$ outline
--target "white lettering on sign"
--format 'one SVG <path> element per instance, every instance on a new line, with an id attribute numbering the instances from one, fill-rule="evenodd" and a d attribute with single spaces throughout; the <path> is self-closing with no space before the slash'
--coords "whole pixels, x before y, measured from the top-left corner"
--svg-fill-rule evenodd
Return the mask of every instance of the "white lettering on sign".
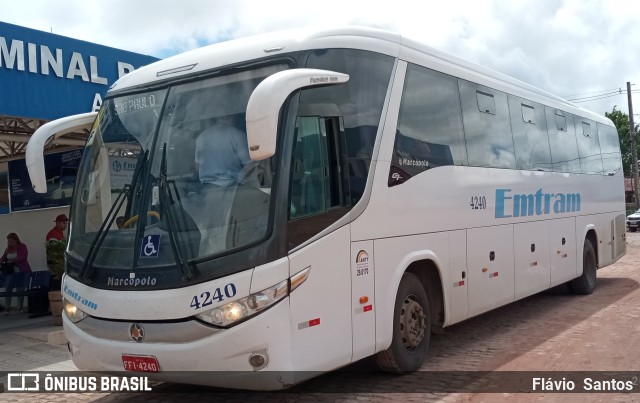
<path id="1" fill-rule="evenodd" d="M 49 75 L 49 67 L 52 68 L 57 77 L 63 77 L 63 68 L 62 49 L 56 49 L 56 53 L 55 58 L 49 48 L 45 46 L 41 46 L 41 58 L 41 73 L 44 75 Z"/>
<path id="2" fill-rule="evenodd" d="M 137 98 L 130 99 L 122 101 L 118 99 L 115 104 L 115 110 L 117 115 L 123 115 L 127 113 L 144 109 L 156 106 L 156 101 L 155 97 L 152 93 L 151 95 L 143 95 Z"/>
<path id="3" fill-rule="evenodd" d="M 117 64 L 118 70 L 118 78 L 120 78 L 132 71 L 136 69 L 130 64 L 122 62 L 118 62 Z"/>
<path id="4" fill-rule="evenodd" d="M 94 83 L 103 85 L 107 85 L 107 79 L 103 77 L 100 77 L 98 71 L 98 61 L 96 57 L 94 56 L 90 56 L 90 62 L 91 82 Z"/>
<path id="5" fill-rule="evenodd" d="M 100 108 L 102 105 L 103 101 L 101 97 L 100 93 L 96 93 L 94 97 L 93 103 L 91 111 L 94 112 L 98 112 Z"/>
<path id="6" fill-rule="evenodd" d="M 102 106 L 102 97 L 101 97 L 99 92 L 96 92 L 96 94 L 93 98 L 93 104 L 91 107 L 91 112 L 97 112 L 99 111 L 101 106 Z"/>
<path id="7" fill-rule="evenodd" d="M 63 54 L 63 50 L 58 48 L 52 50 L 48 46 L 28 43 L 25 56 L 25 42 L 15 39 L 9 41 L 4 37 L 0 35 L 0 68 L 23 71 L 27 68 L 29 73 L 38 74 L 49 76 L 51 71 L 58 77 L 72 80 L 78 78 L 85 82 L 103 85 L 109 85 L 108 79 L 99 75 L 99 58 L 89 54 L 87 67 L 87 57 L 78 52 L 72 52 L 69 63 L 66 67 L 66 76 Z M 134 70 L 134 66 L 128 63 L 117 61 L 118 79 Z M 38 64 L 38 55 L 40 60 Z"/>
<path id="8" fill-rule="evenodd" d="M 35 44 L 29 43 L 28 44 L 28 48 L 29 72 L 33 73 L 37 73 L 37 48 Z"/>
<path id="9" fill-rule="evenodd" d="M 67 78 L 72 79 L 76 76 L 80 76 L 84 82 L 89 82 L 89 77 L 81 54 L 73 51 L 67 74 Z"/>
<path id="10" fill-rule="evenodd" d="M 6 41 L 4 37 L 0 37 L 0 67 L 5 67 L 9 69 L 13 69 L 15 64 L 17 64 L 17 69 L 24 72 L 24 42 L 17 40 L 13 40 L 12 39 L 10 49 L 7 45 Z"/>

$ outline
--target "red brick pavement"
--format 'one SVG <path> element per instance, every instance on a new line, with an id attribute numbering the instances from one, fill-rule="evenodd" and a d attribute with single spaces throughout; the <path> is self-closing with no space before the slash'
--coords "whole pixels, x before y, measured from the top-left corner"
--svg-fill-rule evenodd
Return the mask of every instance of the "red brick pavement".
<path id="1" fill-rule="evenodd" d="M 560 288 L 534 296 L 445 329 L 443 335 L 433 335 L 429 357 L 421 368 L 426 371 L 636 371 L 640 374 L 640 278 L 640 233 L 628 233 L 628 254 L 617 263 L 598 272 L 598 288 L 594 294 L 587 296 L 574 296 Z M 229 393 L 222 390 L 184 385 L 164 384 L 155 387 L 156 392 L 145 394 L 42 394 L 38 395 L 6 394 L 0 396 L 0 400 L 9 402 L 38 401 L 102 401 L 107 402 L 135 400 L 148 402 L 183 400 L 191 402 L 207 401 L 252 401 L 375 402 L 390 401 L 531 402 L 536 401 L 591 402 L 640 402 L 640 394 L 551 394 L 533 393 L 523 394 L 501 393 L 494 394 L 430 393 L 407 393 L 420 391 L 420 375 L 398 376 L 371 373 L 370 379 L 346 370 L 329 374 L 298 386 L 288 393 L 257 393 L 245 392 Z M 367 362 L 358 364 L 354 368 L 367 368 Z"/>

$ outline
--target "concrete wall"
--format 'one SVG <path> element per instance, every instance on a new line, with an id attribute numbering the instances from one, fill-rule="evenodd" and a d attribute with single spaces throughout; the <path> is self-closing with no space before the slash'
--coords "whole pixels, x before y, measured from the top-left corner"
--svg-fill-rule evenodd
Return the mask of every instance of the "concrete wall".
<path id="1" fill-rule="evenodd" d="M 6 246 L 6 235 L 14 231 L 26 245 L 29 252 L 28 260 L 33 271 L 43 270 L 47 270 L 46 262 L 45 241 L 46 235 L 50 229 L 54 227 L 54 221 L 56 216 L 60 214 L 65 214 L 69 217 L 69 206 L 65 207 L 55 208 L 17 212 L 7 215 L 0 215 L 0 253 L 3 253 Z"/>

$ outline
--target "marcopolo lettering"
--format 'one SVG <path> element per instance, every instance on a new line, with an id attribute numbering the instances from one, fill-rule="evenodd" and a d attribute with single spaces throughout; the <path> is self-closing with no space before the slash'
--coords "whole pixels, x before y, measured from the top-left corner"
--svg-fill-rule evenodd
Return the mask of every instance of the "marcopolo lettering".
<path id="1" fill-rule="evenodd" d="M 410 166 L 425 167 L 429 167 L 429 162 L 425 160 L 416 160 L 405 158 L 399 158 L 399 165 L 402 166 Z"/>
<path id="2" fill-rule="evenodd" d="M 64 292 L 70 297 L 81 304 L 91 309 L 96 310 L 98 306 L 98 305 L 90 300 L 83 297 L 78 293 L 69 288 L 66 284 L 64 287 Z"/>
<path id="3" fill-rule="evenodd" d="M 123 278 L 107 277 L 107 286 L 131 286 L 135 287 L 142 286 L 153 286 L 157 283 L 157 279 L 155 277 L 137 278 Z"/>
<path id="4" fill-rule="evenodd" d="M 511 189 L 496 189 L 495 218 L 503 218 L 547 215 L 553 213 L 557 214 L 580 211 L 581 199 L 580 193 L 544 193 L 542 189 L 538 189 L 535 193 L 527 194 L 513 194 Z"/>

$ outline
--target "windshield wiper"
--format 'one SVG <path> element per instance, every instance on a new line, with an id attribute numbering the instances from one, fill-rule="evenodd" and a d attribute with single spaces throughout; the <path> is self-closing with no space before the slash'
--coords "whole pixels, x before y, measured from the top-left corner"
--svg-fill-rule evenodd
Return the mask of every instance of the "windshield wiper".
<path id="1" fill-rule="evenodd" d="M 89 254 L 85 260 L 79 275 L 80 277 L 89 276 L 93 270 L 86 270 L 92 265 L 96 258 L 98 249 L 104 240 L 109 230 L 109 227 L 113 224 L 116 214 L 113 212 L 119 211 L 122 205 L 127 198 L 129 184 L 126 184 L 121 190 L 119 194 L 108 213 L 106 218 L 103 222 L 89 248 Z"/>
<path id="2" fill-rule="evenodd" d="M 89 254 L 84 261 L 79 277 L 88 277 L 92 272 L 93 264 L 97 256 L 98 250 L 105 238 L 116 217 L 116 212 L 121 210 L 120 209 L 127 198 L 132 199 L 134 189 L 143 167 L 147 163 L 148 149 L 144 154 L 141 162 L 137 164 L 131 184 L 125 184 L 118 195 L 107 214 L 105 219 L 96 234 L 89 248 Z"/>
<path id="3" fill-rule="evenodd" d="M 167 160 L 166 156 L 168 144 L 164 143 L 162 153 L 162 158 L 160 166 L 160 183 L 159 188 L 161 208 L 167 218 L 167 230 L 176 263 L 180 270 L 183 278 L 186 281 L 191 280 L 196 274 L 191 265 L 182 257 L 174 229 L 177 229 L 175 216 L 172 207 L 174 200 L 167 185 L 174 182 L 167 179 Z M 179 196 L 176 190 L 177 199 L 179 202 Z"/>
<path id="4" fill-rule="evenodd" d="M 142 159 L 138 161 L 135 168 L 131 184 L 130 194 L 129 196 L 130 200 L 133 200 L 133 193 L 136 189 L 137 181 L 139 180 L 140 174 L 144 167 L 146 167 L 147 161 L 149 154 L 148 148 L 142 155 Z M 133 206 L 129 204 L 125 212 L 125 217 L 131 217 L 131 210 Z"/>

